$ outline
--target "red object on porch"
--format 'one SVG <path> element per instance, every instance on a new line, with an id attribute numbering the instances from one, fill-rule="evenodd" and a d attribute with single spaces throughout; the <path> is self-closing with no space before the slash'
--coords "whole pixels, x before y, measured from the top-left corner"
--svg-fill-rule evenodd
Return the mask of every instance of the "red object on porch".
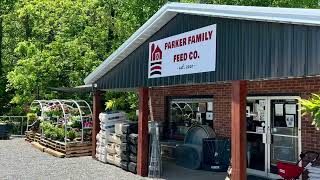
<path id="1" fill-rule="evenodd" d="M 295 164 L 292 164 L 280 162 L 278 164 L 277 162 L 278 173 L 280 176 L 286 179 L 298 179 L 299 176 L 303 173 L 304 169 L 303 167 L 299 167 L 299 166 Z"/>
<path id="2" fill-rule="evenodd" d="M 247 85 L 247 81 L 232 81 L 232 102 L 231 109 L 232 107 L 231 118 L 231 141 L 232 145 L 231 146 L 232 152 L 231 156 L 232 160 L 232 180 L 247 180 L 246 171 L 246 167 L 247 163 L 246 158 L 246 116 L 245 118 L 246 112 L 246 107 Z"/>
<path id="3" fill-rule="evenodd" d="M 93 116 L 92 133 L 92 158 L 95 158 L 96 152 L 96 135 L 99 133 L 100 129 L 100 124 L 99 115 L 102 111 L 103 108 L 101 95 L 101 91 L 95 91 L 93 95 Z"/>
<path id="4" fill-rule="evenodd" d="M 137 165 L 137 174 L 141 176 L 147 176 L 148 174 L 148 160 L 149 154 L 148 156 L 149 151 L 148 140 L 148 114 L 149 116 L 148 99 L 149 89 L 147 88 L 140 88 L 139 91 L 139 107 L 138 128 L 138 144 Z"/>

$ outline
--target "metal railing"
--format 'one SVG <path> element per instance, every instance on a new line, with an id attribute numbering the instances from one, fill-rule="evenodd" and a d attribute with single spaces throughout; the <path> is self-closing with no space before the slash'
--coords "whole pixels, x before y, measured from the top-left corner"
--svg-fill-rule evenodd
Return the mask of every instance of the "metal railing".
<path id="1" fill-rule="evenodd" d="M 17 135 L 20 136 L 25 134 L 25 130 L 26 131 L 28 130 L 27 123 L 27 116 L 7 116 L 3 115 L 5 116 L 0 116 L 0 123 L 3 122 L 8 122 L 11 126 L 12 124 L 12 128 L 10 133 L 13 135 Z"/>

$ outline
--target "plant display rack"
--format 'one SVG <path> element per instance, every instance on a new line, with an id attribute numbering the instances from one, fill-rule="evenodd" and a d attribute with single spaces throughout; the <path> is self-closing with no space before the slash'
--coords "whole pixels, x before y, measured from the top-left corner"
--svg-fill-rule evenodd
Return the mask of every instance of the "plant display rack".
<path id="1" fill-rule="evenodd" d="M 92 112 L 90 107 L 88 103 L 82 100 L 35 100 L 30 107 L 33 113 L 37 113 L 36 114 L 37 119 L 32 122 L 28 122 L 28 128 L 34 126 L 34 121 L 39 121 L 40 125 L 38 130 L 26 131 L 26 141 L 32 142 L 36 142 L 45 147 L 64 154 L 64 157 L 71 157 L 86 156 L 91 155 L 92 147 L 91 139 L 92 119 Z"/>
<path id="2" fill-rule="evenodd" d="M 64 154 L 64 157 L 68 158 L 72 157 L 89 156 L 91 155 L 92 147 L 92 143 L 90 142 L 71 142 L 67 143 L 56 141 L 58 140 L 54 140 L 47 138 L 43 137 L 42 138 L 40 133 L 35 133 L 31 131 L 28 131 L 24 134 L 26 134 L 26 141 L 31 142 L 36 142 L 47 148 L 49 148 L 53 150 L 61 153 Z"/>

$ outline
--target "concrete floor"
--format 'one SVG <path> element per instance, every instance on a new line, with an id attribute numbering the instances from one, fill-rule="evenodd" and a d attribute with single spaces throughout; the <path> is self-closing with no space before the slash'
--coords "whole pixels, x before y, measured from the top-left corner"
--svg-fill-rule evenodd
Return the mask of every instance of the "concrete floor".
<path id="1" fill-rule="evenodd" d="M 193 170 L 184 168 L 180 166 L 175 165 L 174 162 L 163 161 L 163 179 L 170 180 L 179 180 L 177 179 L 188 180 L 225 180 L 227 173 L 223 172 L 214 172 L 199 170 Z"/>
<path id="2" fill-rule="evenodd" d="M 170 161 L 164 161 L 163 164 L 163 177 L 161 177 L 165 180 L 214 180 L 225 180 L 227 173 L 225 172 L 215 172 L 200 170 L 193 170 L 184 168 L 180 166 L 175 165 L 175 163 Z M 267 180 L 269 179 L 249 175 L 246 180 Z"/>

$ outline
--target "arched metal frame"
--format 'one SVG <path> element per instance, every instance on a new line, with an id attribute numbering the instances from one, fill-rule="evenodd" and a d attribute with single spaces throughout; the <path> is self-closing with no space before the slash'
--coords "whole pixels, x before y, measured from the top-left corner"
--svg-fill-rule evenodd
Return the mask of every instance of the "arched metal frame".
<path id="1" fill-rule="evenodd" d="M 58 117 L 57 120 L 57 124 L 64 124 L 64 132 L 65 136 L 64 139 L 65 143 L 69 143 L 67 141 L 67 130 L 73 127 L 66 125 L 70 121 L 70 117 L 74 116 L 72 109 L 76 109 L 78 111 L 76 111 L 79 115 L 79 119 L 81 122 L 81 142 L 85 141 L 84 140 L 84 130 L 87 129 L 92 129 L 92 126 L 84 126 L 84 121 L 87 122 L 91 122 L 92 125 L 92 110 L 90 106 L 86 101 L 82 100 L 70 100 L 55 99 L 51 100 L 34 100 L 29 107 L 40 106 L 41 116 L 43 120 L 48 120 L 48 116 L 44 113 L 47 112 L 49 107 L 53 104 L 57 104 L 61 107 L 62 113 L 62 117 Z M 43 132 L 41 129 L 41 135 L 43 138 Z M 29 122 L 26 123 L 29 125 Z"/>

